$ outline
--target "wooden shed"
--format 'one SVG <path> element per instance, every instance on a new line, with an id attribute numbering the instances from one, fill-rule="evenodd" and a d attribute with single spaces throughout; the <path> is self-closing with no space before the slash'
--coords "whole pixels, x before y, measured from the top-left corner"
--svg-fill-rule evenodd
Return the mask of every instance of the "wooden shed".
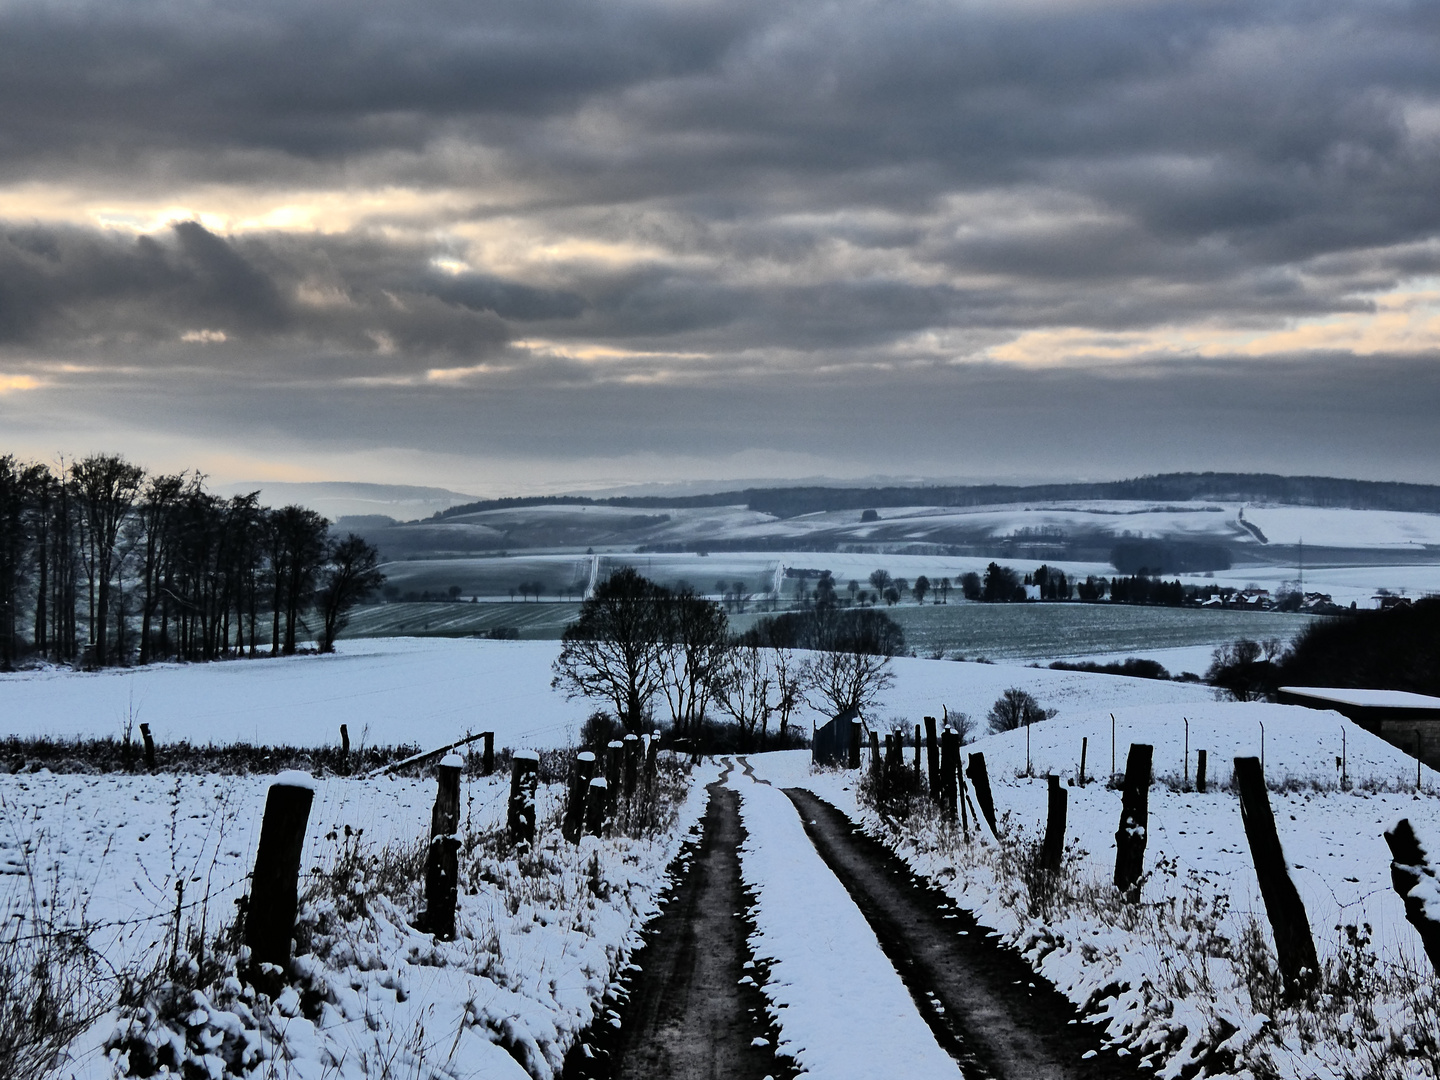
<path id="1" fill-rule="evenodd" d="M 1278 689 L 1277 700 L 1281 703 L 1337 711 L 1362 727 L 1434 768 L 1440 769 L 1440 697 L 1402 691 L 1369 689 L 1285 686 Z"/>

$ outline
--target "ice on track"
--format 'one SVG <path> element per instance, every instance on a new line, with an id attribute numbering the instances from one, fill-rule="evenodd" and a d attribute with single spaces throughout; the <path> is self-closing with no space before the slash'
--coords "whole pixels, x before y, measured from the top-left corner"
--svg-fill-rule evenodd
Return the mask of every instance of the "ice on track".
<path id="1" fill-rule="evenodd" d="M 903 1076 L 918 1080 L 961 1077 L 959 1067 L 936 1041 L 861 912 L 815 850 L 793 805 L 780 790 L 750 781 L 736 771 L 729 782 L 740 793 L 742 820 L 748 836 L 740 851 L 745 884 L 756 892 L 755 933 L 750 942 L 757 958 L 771 961 L 769 981 L 763 988 L 780 1028 L 778 1052 L 794 1058 L 806 1073 L 822 1080 L 870 1080 L 882 1076 Z"/>

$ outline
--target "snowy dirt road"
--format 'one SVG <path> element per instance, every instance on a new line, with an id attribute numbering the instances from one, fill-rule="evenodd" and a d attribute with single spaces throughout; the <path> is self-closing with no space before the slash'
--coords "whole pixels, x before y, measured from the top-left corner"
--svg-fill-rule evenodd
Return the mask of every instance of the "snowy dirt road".
<path id="1" fill-rule="evenodd" d="M 1100 1031 L 1080 1022 L 1072 1005 L 1012 951 L 1001 949 L 967 913 L 916 877 L 892 854 L 861 833 L 834 807 L 802 789 L 780 791 L 757 779 L 743 757 L 710 787 L 704 835 L 647 936 L 615 1027 L 591 1040 L 594 1054 L 571 1054 L 565 1076 L 619 1078 L 754 1078 L 793 1075 L 797 1067 L 816 1077 L 881 1076 L 905 1062 L 904 1074 L 925 1078 L 1095 1080 L 1139 1075 L 1129 1062 L 1102 1048 Z M 803 904 L 787 891 L 798 882 Z"/>

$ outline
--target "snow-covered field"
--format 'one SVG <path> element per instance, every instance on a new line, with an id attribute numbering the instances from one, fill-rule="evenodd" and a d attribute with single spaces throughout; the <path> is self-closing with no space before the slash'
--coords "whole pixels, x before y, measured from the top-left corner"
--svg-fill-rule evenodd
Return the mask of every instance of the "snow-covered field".
<path id="1" fill-rule="evenodd" d="M 705 807 L 704 784 L 719 771 L 701 768 L 673 830 L 651 839 L 585 839 L 578 847 L 560 841 L 553 823 L 542 831 L 537 855 L 528 861 L 485 846 L 506 813 L 507 779 L 473 777 L 462 786 L 462 836 L 479 838 L 475 851 L 462 849 L 457 941 L 442 943 L 409 925 L 422 906 L 420 880 L 380 890 L 373 855 L 412 852 L 429 835 L 433 780 L 328 778 L 318 782 L 302 860 L 302 895 L 328 876 L 342 882 L 302 903 L 300 923 L 312 932 L 312 951 L 296 962 L 325 1004 L 302 1015 L 293 990 L 279 998 L 268 1015 L 234 985 L 184 1000 L 168 1024 L 141 1010 L 114 1008 L 119 986 L 101 978 L 88 988 L 110 1005 L 71 1048 L 63 1076 L 109 1078 L 124 1061 L 148 1076 L 139 1058 L 192 1062 L 195 1069 L 270 1061 L 266 1075 L 344 1079 L 385 1076 L 545 1077 L 554 1074 L 632 949 L 664 883 L 666 869 Z M 101 971 L 147 972 L 164 961 L 177 925 L 212 937 L 232 919 L 252 864 L 269 777 L 59 776 L 42 773 L 0 777 L 0 909 L 8 933 L 23 938 L 48 926 L 80 928 L 105 962 Z M 555 818 L 561 794 L 558 786 L 541 787 L 537 819 Z"/>
<path id="2" fill-rule="evenodd" d="M 1329 1003 L 1350 1018 L 1356 1045 L 1305 1041 L 1303 1019 L 1290 1010 L 1266 1018 L 1247 981 L 1246 943 L 1272 940 L 1235 794 L 1228 790 L 1234 756 L 1260 756 L 1262 732 L 1270 797 L 1289 868 L 1306 908 L 1321 962 L 1332 975 L 1374 960 L 1380 973 L 1429 973 L 1423 949 L 1390 882 L 1390 853 L 1381 833 L 1405 816 L 1422 838 L 1440 839 L 1440 776 L 1424 767 L 1417 794 L 1415 761 L 1333 713 L 1268 704 L 1215 703 L 1114 708 L 1115 769 L 1122 771 L 1131 742 L 1155 746 L 1142 903 L 1133 909 L 1109 899 L 1121 796 L 1102 782 L 1068 788 L 1068 902 L 1035 903 L 982 824 L 968 846 L 926 824 L 891 827 L 859 801 L 854 773 L 812 772 L 805 752 L 752 756 L 756 777 L 813 789 L 892 844 L 917 871 L 933 879 L 1017 947 L 1076 1004 L 1091 1006 L 1107 1020 L 1110 1037 L 1150 1058 L 1163 1075 L 1174 1075 L 1227 1037 L 1237 1075 L 1265 1061 L 1280 1076 L 1344 1076 L 1362 1073 L 1370 1053 L 1388 1053 L 1386 1039 L 1412 1025 L 1434 1039 L 1437 1017 L 1403 995 L 1376 989 L 1379 1000 Z M 1002 834 L 1013 852 L 1043 835 L 1047 810 L 1047 773 L 1076 778 L 1083 738 L 1089 738 L 1087 775 L 1105 777 L 1111 771 L 1112 709 L 1103 705 L 1032 726 L 1029 733 L 1029 771 L 1025 731 L 987 737 L 966 749 L 986 754 Z M 1193 782 L 1198 749 L 1208 750 L 1210 793 L 1185 791 L 1185 720 L 1189 721 L 1188 774 Z M 1341 792 L 1336 759 L 1343 753 L 1352 790 Z M 1410 1062 L 1397 1075 L 1432 1075 Z M 1358 947 L 1347 926 L 1369 940 Z"/>
<path id="3" fill-rule="evenodd" d="M 339 745 L 339 725 L 346 722 L 353 744 L 441 746 L 474 731 L 495 730 L 497 747 L 548 748 L 571 745 L 594 704 L 569 700 L 549 686 L 559 643 L 397 638 L 338 642 L 336 655 L 238 661 L 206 665 L 164 665 L 84 674 L 56 671 L 0 675 L 0 734 L 120 738 L 127 719 L 149 723 L 156 741 L 304 746 Z M 1015 667 L 902 658 L 894 661 L 895 687 L 882 698 L 880 716 L 938 715 L 942 705 L 981 717 L 1007 686 L 1026 687 L 1046 705 L 1064 710 L 1082 708 L 1099 693 L 1115 705 L 1203 702 L 1214 696 L 1207 687 Z M 797 718 L 802 723 L 825 719 L 807 708 Z"/>

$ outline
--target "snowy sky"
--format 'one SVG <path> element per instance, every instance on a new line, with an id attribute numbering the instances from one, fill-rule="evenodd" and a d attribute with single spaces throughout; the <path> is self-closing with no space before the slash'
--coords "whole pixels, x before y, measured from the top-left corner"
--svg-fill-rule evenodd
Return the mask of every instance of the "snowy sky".
<path id="1" fill-rule="evenodd" d="M 0 0 L 0 448 L 39 458 L 114 449 L 155 468 L 202 467 L 216 479 L 342 479 L 441 484 L 479 495 L 629 481 L 776 477 L 1099 478 L 1173 469 L 1236 468 L 1440 481 L 1440 50 L 1440 9 L 1428 1 L 919 0 L 489 0 L 485 2 Z"/>

